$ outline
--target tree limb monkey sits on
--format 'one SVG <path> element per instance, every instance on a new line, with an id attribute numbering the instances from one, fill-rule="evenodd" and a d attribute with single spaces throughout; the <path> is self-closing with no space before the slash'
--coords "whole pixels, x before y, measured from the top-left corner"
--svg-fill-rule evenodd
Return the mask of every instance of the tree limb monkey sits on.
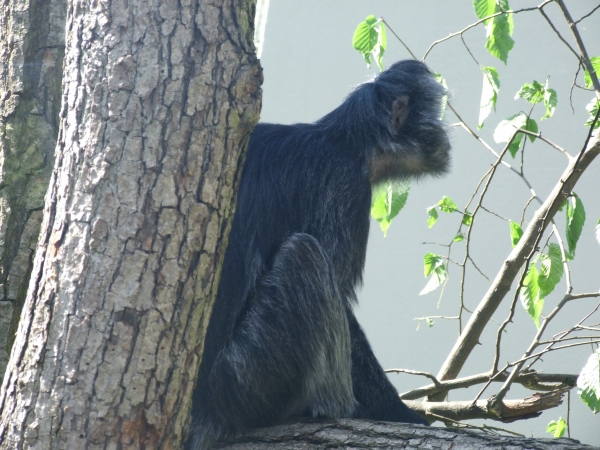
<path id="1" fill-rule="evenodd" d="M 369 229 L 372 186 L 384 181 L 443 174 L 449 167 L 450 143 L 441 117 L 441 105 L 446 92 L 423 63 L 412 60 L 398 62 L 367 83 L 358 85 L 340 106 L 313 124 L 258 124 L 251 135 L 218 293 L 205 340 L 204 351 L 193 401 L 192 420 L 188 449 L 206 449 L 215 440 L 250 428 L 273 425 L 293 416 L 340 418 L 349 417 L 420 424 L 428 424 L 403 403 L 375 357 L 351 307 L 356 301 L 355 288 L 361 283 Z"/>

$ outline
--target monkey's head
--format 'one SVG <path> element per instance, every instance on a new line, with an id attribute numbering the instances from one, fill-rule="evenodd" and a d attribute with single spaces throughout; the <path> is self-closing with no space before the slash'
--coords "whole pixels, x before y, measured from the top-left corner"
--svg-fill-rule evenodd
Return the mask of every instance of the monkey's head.
<path id="1" fill-rule="evenodd" d="M 433 75 L 426 65 L 416 60 L 406 60 L 395 63 L 372 80 L 357 86 L 340 107 L 321 119 L 318 124 L 326 127 L 332 133 L 346 141 L 346 145 L 356 151 L 365 153 L 370 163 L 370 176 L 373 183 L 391 179 L 420 177 L 426 175 L 441 175 L 448 171 L 450 160 L 450 144 L 445 125 L 441 119 L 443 103 L 447 94 L 446 89 L 436 81 Z"/>
<path id="2" fill-rule="evenodd" d="M 447 95 L 447 91 L 434 77 L 425 64 L 414 60 L 399 61 L 382 73 L 371 82 L 375 101 L 375 109 L 384 120 L 380 125 L 378 144 L 372 158 L 372 180 L 376 182 L 391 178 L 418 177 L 429 174 L 440 175 L 448 171 L 450 163 L 450 143 L 444 123 L 441 119 L 443 103 Z"/>

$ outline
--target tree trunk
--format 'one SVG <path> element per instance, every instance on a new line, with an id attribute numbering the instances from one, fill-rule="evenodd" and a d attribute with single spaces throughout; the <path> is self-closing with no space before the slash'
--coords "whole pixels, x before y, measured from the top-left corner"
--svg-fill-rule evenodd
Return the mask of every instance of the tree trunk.
<path id="1" fill-rule="evenodd" d="M 249 0 L 177 1 L 153 0 L 107 0 L 96 2 L 70 0 L 68 6 L 61 122 L 54 167 L 44 208 L 44 217 L 27 296 L 0 396 L 0 440 L 3 448 L 180 448 L 188 419 L 189 406 L 202 351 L 203 338 L 219 278 L 219 269 L 226 244 L 245 145 L 259 114 L 261 72 L 252 47 L 253 2 Z"/>
<path id="2" fill-rule="evenodd" d="M 61 91 L 62 65 L 64 54 L 64 30 L 66 11 L 66 0 L 5 0 L 0 3 L 0 100 L 0 381 L 3 376 L 14 339 L 33 264 L 33 258 L 41 224 L 43 203 L 53 165 L 54 151 L 58 132 Z"/>
<path id="3" fill-rule="evenodd" d="M 473 430 L 416 426 L 404 424 L 363 420 L 344 419 L 336 421 L 307 421 L 260 429 L 226 442 L 219 443 L 215 448 L 231 450 L 269 450 L 285 448 L 287 450 L 312 450 L 337 448 L 368 449 L 406 449 L 475 450 L 479 449 L 500 450 L 510 449 L 547 450 L 594 450 L 595 447 L 584 445 L 573 439 L 539 439 L 511 436 L 499 436 L 491 428 L 487 434 Z"/>

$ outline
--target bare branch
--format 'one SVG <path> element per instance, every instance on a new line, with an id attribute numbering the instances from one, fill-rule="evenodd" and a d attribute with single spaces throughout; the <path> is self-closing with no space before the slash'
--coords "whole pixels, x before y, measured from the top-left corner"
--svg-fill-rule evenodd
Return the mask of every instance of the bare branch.
<path id="1" fill-rule="evenodd" d="M 567 301 L 585 298 L 591 298 L 600 297 L 600 292 L 596 292 L 592 293 L 586 293 L 569 295 L 565 296 L 565 297 Z"/>
<path id="2" fill-rule="evenodd" d="M 580 57 L 578 53 L 571 46 L 561 34 L 555 26 L 551 19 L 550 19 L 542 8 L 540 8 L 540 12 L 545 19 L 558 37 L 567 47 L 579 60 L 581 58 Z"/>
<path id="3" fill-rule="evenodd" d="M 507 372 L 500 373 L 493 377 L 492 372 L 487 372 L 479 374 L 448 381 L 437 381 L 437 384 L 431 384 L 400 394 L 400 397 L 404 400 L 416 400 L 423 397 L 441 392 L 465 388 L 484 383 L 494 377 L 492 381 L 503 382 L 509 377 Z M 520 374 L 515 381 L 528 389 L 542 391 L 550 391 L 555 389 L 562 385 L 575 387 L 578 375 L 574 374 L 550 374 L 534 372 Z"/>
<path id="4" fill-rule="evenodd" d="M 412 426 L 408 424 L 354 419 L 323 420 L 303 419 L 292 423 L 285 423 L 274 427 L 255 429 L 241 435 L 233 437 L 226 442 L 218 442 L 213 448 L 235 450 L 251 449 L 256 450 L 269 450 L 276 448 L 325 450 L 335 448 L 411 448 L 428 446 L 432 448 L 452 448 L 457 449 L 476 448 L 492 450 L 500 450 L 510 448 L 526 448 L 530 450 L 598 450 L 570 439 L 540 440 L 514 436 L 502 436 L 497 432 L 508 432 L 497 427 L 482 426 L 475 430 L 473 426 L 456 428 Z M 445 422 L 456 422 L 449 418 L 440 417 L 433 418 Z"/>
<path id="5" fill-rule="evenodd" d="M 388 369 L 384 371 L 387 373 L 405 373 L 413 375 L 419 375 L 424 376 L 431 379 L 434 383 L 434 385 L 440 386 L 439 382 L 436 377 L 432 374 L 427 372 L 417 371 L 406 369 L 402 369 L 396 368 L 398 369 Z"/>
<path id="6" fill-rule="evenodd" d="M 422 61 L 424 61 L 432 49 L 437 45 L 456 36 L 460 36 L 467 31 L 490 19 L 503 14 L 513 14 L 530 11 L 534 11 L 539 9 L 546 5 L 555 0 L 545 0 L 543 3 L 536 7 L 532 7 L 524 8 L 517 10 L 513 10 L 501 11 L 488 16 L 473 23 L 469 25 L 463 29 L 457 32 L 449 34 L 447 37 L 434 41 L 427 50 L 423 56 Z"/>
<path id="7" fill-rule="evenodd" d="M 571 161 L 545 202 L 536 212 L 518 244 L 510 253 L 489 289 L 471 317 L 462 334 L 451 351 L 438 375 L 439 380 L 453 379 L 457 376 L 469 355 L 479 340 L 480 335 L 505 296 L 509 291 L 513 281 L 526 259 L 531 253 L 538 238 L 550 222 L 558 210 L 573 189 L 580 176 L 600 152 L 600 136 L 597 135 L 593 143 L 575 160 Z"/>
<path id="8" fill-rule="evenodd" d="M 423 402 L 411 400 L 405 400 L 407 406 L 429 419 L 438 420 L 435 416 L 441 416 L 454 420 L 485 419 L 491 419 L 507 423 L 539 416 L 542 411 L 556 407 L 562 403 L 565 392 L 572 388 L 564 387 L 545 393 L 536 393 L 528 398 L 516 400 L 504 400 L 498 409 L 491 409 L 492 399 L 478 401 L 474 404 L 468 401 L 432 402 Z"/>
<path id="9" fill-rule="evenodd" d="M 598 74 L 595 73 L 586 49 L 576 25 L 564 3 L 564 0 L 556 0 L 567 22 L 576 41 L 577 47 L 579 51 L 579 57 L 582 63 L 588 72 L 592 81 L 592 83 L 596 92 L 596 96 L 600 99 L 600 82 L 598 78 Z"/>
<path id="10" fill-rule="evenodd" d="M 553 351 L 574 347 L 583 345 L 587 345 L 596 343 L 600 343 L 600 337 L 599 339 L 590 341 L 582 342 L 555 347 L 547 348 L 537 353 L 529 355 L 530 356 L 525 356 L 511 364 L 512 365 L 519 364 L 527 360 L 532 358 L 536 358 L 548 352 Z"/>
<path id="11" fill-rule="evenodd" d="M 381 18 L 382 21 L 392 33 L 405 48 L 409 53 L 412 57 L 413 59 L 418 60 L 416 56 L 410 49 L 403 41 L 395 32 L 391 27 L 387 21 L 382 17 Z"/>
<path id="12" fill-rule="evenodd" d="M 577 24 L 583 20 L 590 16 L 596 11 L 599 9 L 600 9 L 600 4 L 594 8 L 587 14 L 583 16 L 578 20 L 573 23 L 576 24 Z"/>
<path id="13" fill-rule="evenodd" d="M 570 276 L 567 276 L 567 293 L 560 302 L 542 322 L 539 327 L 534 338 L 525 353 L 522 359 L 512 364 L 514 367 L 504 384 L 498 392 L 492 402 L 491 408 L 497 408 L 500 403 L 510 388 L 511 384 L 519 374 L 525 363 L 529 357 L 538 346 L 542 336 L 546 328 L 550 322 L 568 302 L 572 300 L 570 296 L 572 288 Z M 517 298 L 519 289 L 523 285 L 523 281 L 526 275 L 527 266 L 530 260 L 532 255 L 527 256 L 526 267 L 522 274 L 517 290 L 515 294 L 515 299 Z M 559 240 L 562 255 L 563 263 L 569 275 L 569 269 L 566 260 L 565 250 L 562 244 L 562 240 Z M 534 247 L 542 236 L 543 231 L 540 231 Z M 561 347 L 556 347 L 552 349 L 548 348 L 547 351 L 568 347 L 566 345 Z M 572 344 L 573 346 L 578 344 Z"/>
<path id="14" fill-rule="evenodd" d="M 561 147 L 554 143 L 548 139 L 542 136 L 541 131 L 540 133 L 536 133 L 523 129 L 519 130 L 524 134 L 536 137 L 543 141 L 554 148 L 558 150 L 562 153 L 568 158 L 571 159 L 572 157 L 568 152 Z"/>
<path id="15" fill-rule="evenodd" d="M 559 342 L 572 332 L 581 330 L 585 329 L 589 331 L 600 331 L 595 329 L 586 327 L 582 325 L 585 321 L 595 313 L 600 307 L 600 303 L 599 303 L 574 326 L 570 329 L 557 334 L 553 336 L 553 340 Z M 545 349 L 529 359 L 533 359 L 524 370 L 526 372 L 530 370 L 537 360 L 547 352 L 552 350 L 555 344 L 556 343 L 550 343 Z M 571 299 L 568 293 L 563 300 L 563 302 L 570 301 Z"/>
<path id="16" fill-rule="evenodd" d="M 511 303 L 509 311 L 509 315 L 497 330 L 497 334 L 495 348 L 495 355 L 492 367 L 492 372 L 497 372 L 500 358 L 501 342 L 502 338 L 502 334 L 509 323 L 511 323 L 514 316 L 517 300 L 518 297 L 516 295 Z"/>

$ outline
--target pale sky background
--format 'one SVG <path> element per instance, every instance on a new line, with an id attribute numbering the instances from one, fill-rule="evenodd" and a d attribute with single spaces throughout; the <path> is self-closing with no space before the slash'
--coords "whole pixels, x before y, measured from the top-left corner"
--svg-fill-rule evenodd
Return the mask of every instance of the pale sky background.
<path id="1" fill-rule="evenodd" d="M 364 284 L 356 312 L 383 367 L 412 369 L 436 374 L 457 337 L 457 321 L 436 320 L 433 329 L 423 324 L 417 332 L 415 317 L 456 314 L 458 310 L 459 268 L 450 267 L 450 280 L 438 310 L 439 290 L 425 296 L 417 295 L 427 282 L 423 275 L 423 255 L 429 251 L 445 255 L 445 249 L 422 242 L 449 242 L 458 228 L 459 216 L 442 214 L 434 227 L 428 230 L 426 209 L 447 194 L 463 209 L 478 181 L 494 160 L 491 154 L 460 128 L 452 128 L 453 166 L 451 174 L 441 179 L 425 180 L 412 186 L 407 205 L 393 223 L 385 240 L 376 222 L 372 222 Z M 401 0 L 372 1 L 344 0 L 270 0 L 261 62 L 264 70 L 262 121 L 277 123 L 311 122 L 337 107 L 353 86 L 378 73 L 374 67 L 368 70 L 361 56 L 351 46 L 354 29 L 368 14 L 383 16 L 417 56 L 421 57 L 431 42 L 461 29 L 476 20 L 470 0 L 435 0 L 424 2 Z M 514 47 L 506 66 L 486 52 L 484 26 L 469 30 L 463 37 L 482 66 L 495 66 L 500 73 L 501 86 L 496 113 L 491 113 L 480 135 L 498 151 L 502 148 L 492 137 L 496 124 L 510 115 L 529 110 L 530 104 L 513 98 L 522 84 L 550 79 L 550 86 L 558 92 L 558 106 L 553 118 L 540 122 L 545 109 L 537 105 L 533 115 L 545 136 L 574 154 L 581 149 L 588 129 L 582 126 L 588 116 L 584 108 L 594 95 L 575 88 L 573 98 L 574 115 L 569 105 L 569 92 L 578 61 L 559 40 L 538 11 L 515 15 Z M 458 37 L 435 48 L 426 62 L 446 78 L 455 107 L 471 128 L 476 128 L 482 75 Z M 575 188 L 586 208 L 587 219 L 571 270 L 575 294 L 600 289 L 600 246 L 594 238 L 594 226 L 600 216 L 600 160 L 595 160 Z M 511 249 L 507 222 L 481 211 L 474 233 L 472 255 L 483 272 L 492 280 Z M 525 160 L 526 174 L 540 197 L 545 199 L 566 166 L 566 159 L 558 151 L 538 142 L 528 145 Z M 503 217 L 519 222 L 523 206 L 531 194 L 522 180 L 505 168 L 500 169 L 484 204 Z M 501 362 L 520 358 L 536 331 L 533 322 L 518 303 L 514 321 L 504 336 Z M 571 436 L 589 444 L 600 445 L 600 421 L 580 400 L 574 389 L 571 396 Z M 589 345 L 571 351 L 553 352 L 535 367 L 546 372 L 579 373 L 592 351 Z M 461 377 L 487 371 L 491 368 L 497 325 L 492 323 L 482 335 L 481 343 L 461 372 Z M 507 429 L 538 437 L 551 437 L 544 431 L 549 421 L 567 417 L 565 405 L 545 412 L 540 418 L 506 425 Z M 596 298 L 570 304 L 547 332 L 546 337 L 572 326 L 598 303 Z M 600 10 L 578 25 L 590 56 L 600 55 Z M 467 271 L 466 305 L 473 309 L 487 289 L 489 283 L 471 268 Z M 384 60 L 387 65 L 410 56 L 388 29 L 388 48 Z M 389 376 L 400 392 L 430 383 L 423 377 L 393 374 Z M 566 2 L 575 20 L 598 5 L 598 0 L 571 0 Z M 546 9 L 570 43 L 574 41 L 555 4 Z M 563 296 L 565 288 L 564 280 L 546 300 L 546 314 Z M 471 400 L 480 387 L 451 392 L 450 400 Z M 532 393 L 517 385 L 512 388 L 507 398 L 524 398 Z M 493 317 L 499 322 L 506 320 L 510 295 Z M 514 8 L 538 5 L 539 1 L 511 1 Z M 464 243 L 454 247 L 452 257 L 462 261 Z M 564 231 L 564 214 L 556 216 L 559 229 Z M 485 399 L 497 391 L 500 383 L 485 391 Z M 451 112 L 447 113 L 448 123 L 457 121 Z M 526 221 L 535 208 L 528 208 Z M 503 424 L 487 421 L 488 425 L 499 426 Z"/>

